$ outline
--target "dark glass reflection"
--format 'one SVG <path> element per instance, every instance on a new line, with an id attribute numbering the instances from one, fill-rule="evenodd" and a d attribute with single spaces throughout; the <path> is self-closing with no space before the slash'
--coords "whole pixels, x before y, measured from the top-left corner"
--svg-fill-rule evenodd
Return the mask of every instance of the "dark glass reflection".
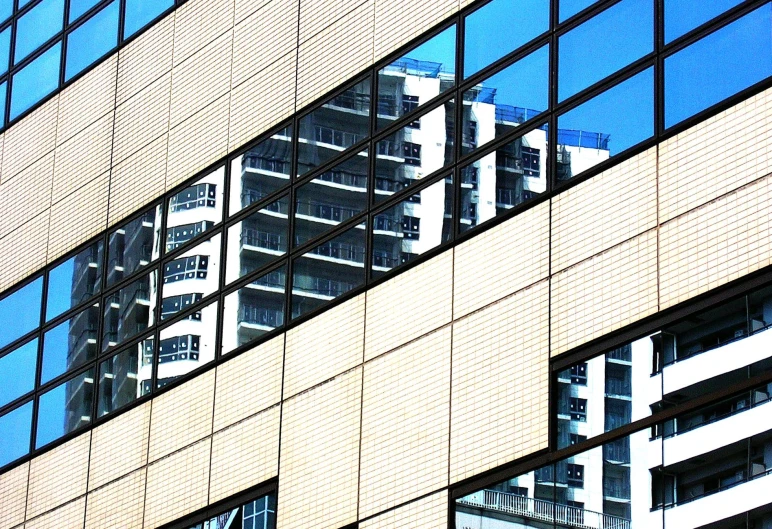
<path id="1" fill-rule="evenodd" d="M 3 437 L 3 441 L 0 445 L 0 466 L 2 466 L 24 456 L 29 452 L 32 423 L 32 419 L 33 405 L 31 401 L 9 412 L 4 415 L 0 415 L 0 431 L 7 433 Z"/>
<path id="2" fill-rule="evenodd" d="M 155 270 L 148 274 L 140 277 L 107 297 L 105 301 L 102 346 L 103 351 L 112 346 L 125 342 L 143 331 L 156 322 L 155 310 L 158 293 L 158 272 Z"/>
<path id="3" fill-rule="evenodd" d="M 229 283 L 276 260 L 287 252 L 288 246 L 288 220 L 289 198 L 287 194 L 264 206 L 228 228 L 226 271 L 226 282 Z"/>
<path id="4" fill-rule="evenodd" d="M 454 158 L 454 140 L 455 104 L 453 99 L 446 103 L 418 117 L 408 125 L 377 142 L 375 156 L 375 201 L 380 202 L 451 163 Z"/>
<path id="5" fill-rule="evenodd" d="M 349 158 L 303 185 L 296 188 L 295 217 L 295 237 L 294 244 L 298 245 L 323 234 L 364 211 L 368 203 L 368 169 L 369 159 L 367 149 Z"/>
<path id="6" fill-rule="evenodd" d="M 90 424 L 94 391 L 94 369 L 92 368 L 55 387 L 39 397 L 35 447 L 39 448 L 75 430 Z"/>
<path id="7" fill-rule="evenodd" d="M 767 4 L 665 59 L 665 126 L 670 127 L 719 102 L 763 80 L 772 75 L 772 33 L 769 28 L 772 21 L 772 4 Z"/>
<path id="8" fill-rule="evenodd" d="M 460 171 L 461 187 L 461 209 L 459 221 L 461 232 L 466 231 L 544 193 L 547 189 L 548 171 L 548 126 L 545 122 L 540 128 L 533 130 L 466 166 Z"/>
<path id="9" fill-rule="evenodd" d="M 144 27 L 165 11 L 174 5 L 174 0 L 155 0 L 151 2 L 144 0 L 126 0 L 125 11 L 125 18 L 123 34 L 123 38 L 128 38 L 136 32 Z"/>
<path id="10" fill-rule="evenodd" d="M 564 21 L 588 7 L 596 3 L 599 0 L 559 0 L 559 21 L 562 22 Z"/>
<path id="11" fill-rule="evenodd" d="M 34 389 L 37 363 L 38 339 L 33 340 L 6 354 L 0 358 L 0 378 L 3 382 L 0 386 L 0 408 Z"/>
<path id="12" fill-rule="evenodd" d="M 545 46 L 467 90 L 463 94 L 464 103 L 462 133 L 462 153 L 466 154 L 496 138 L 513 130 L 522 123 L 531 119 L 548 109 L 549 83 L 549 47 Z"/>
<path id="13" fill-rule="evenodd" d="M 110 357 L 100 364 L 98 384 L 99 391 L 97 416 L 100 417 L 117 410 L 141 397 L 151 392 L 152 365 L 155 352 L 154 345 L 154 338 L 147 338 L 132 346 Z"/>
<path id="14" fill-rule="evenodd" d="M 48 283 L 46 307 L 46 320 L 50 320 L 99 293 L 101 286 L 102 272 L 103 244 L 101 240 L 96 242 L 51 270 L 48 275 Z"/>
<path id="15" fill-rule="evenodd" d="M 43 278 L 41 276 L 13 293 L 0 300 L 0 321 L 5 322 L 0 328 L 0 347 L 4 347 L 15 340 L 40 326 L 40 320 Z"/>
<path id="16" fill-rule="evenodd" d="M 118 43 L 119 11 L 120 5 L 118 0 L 114 1 L 94 15 L 67 36 L 67 53 L 65 69 L 65 81 L 67 81 L 116 47 Z"/>
<path id="17" fill-rule="evenodd" d="M 0 75 L 8 71 L 10 57 L 11 37 L 11 27 L 9 27 L 0 34 Z M 2 102 L 6 101 L 3 97 Z"/>
<path id="18" fill-rule="evenodd" d="M 557 181 L 567 180 L 654 135 L 654 122 L 653 69 L 649 68 L 617 85 L 564 114 L 558 117 L 557 161 Z"/>
<path id="19" fill-rule="evenodd" d="M 465 17 L 464 52 L 464 78 L 468 77 L 496 60 L 513 51 L 549 29 L 549 20 L 550 4 L 549 0 L 494 0 Z"/>
<path id="20" fill-rule="evenodd" d="M 13 74 L 10 108 L 10 119 L 13 120 L 58 87 L 59 82 L 60 64 L 62 46 L 61 42 L 57 42 L 50 48 L 35 59 L 21 70 Z"/>
<path id="21" fill-rule="evenodd" d="M 654 43 L 654 8 L 652 0 L 622 0 L 559 38 L 558 100 L 562 101 L 599 81 L 623 67 L 653 51 Z"/>
<path id="22" fill-rule="evenodd" d="M 248 502 L 243 505 L 224 512 L 195 525 L 189 527 L 188 529 L 226 529 L 230 528 L 257 529 L 275 529 L 276 525 L 276 500 L 274 494 L 270 494 Z"/>
<path id="23" fill-rule="evenodd" d="M 64 0 L 43 0 L 17 20 L 16 27 L 16 36 L 14 56 L 14 63 L 18 63 L 63 28 L 64 20 Z"/>
<path id="24" fill-rule="evenodd" d="M 108 287 L 129 276 L 158 258 L 160 254 L 160 234 L 163 211 L 162 206 L 158 205 L 149 209 L 135 219 L 125 224 L 109 234 L 108 241 L 107 284 Z"/>
<path id="25" fill-rule="evenodd" d="M 221 221 L 223 217 L 223 193 L 225 168 L 223 166 L 183 189 L 171 197 L 168 202 L 166 226 L 165 251 L 170 252 L 182 246 L 196 236 L 209 230 Z"/>
<path id="26" fill-rule="evenodd" d="M 69 0 L 69 5 L 68 22 L 70 23 L 74 21 L 93 7 L 98 4 L 100 0 Z"/>
<path id="27" fill-rule="evenodd" d="M 362 223 L 327 241 L 322 243 L 295 259 L 293 266 L 292 301 L 292 317 L 296 318 L 340 296 L 364 283 L 366 225 Z"/>
<path id="28" fill-rule="evenodd" d="M 369 133 L 371 86 L 370 79 L 368 78 L 334 97 L 300 119 L 299 126 L 298 155 L 298 177 L 316 167 L 334 158 L 341 152 L 368 137 Z"/>
<path id="29" fill-rule="evenodd" d="M 218 233 L 210 239 L 200 243 L 176 258 L 163 264 L 163 286 L 162 319 L 170 317 L 193 303 L 214 292 L 219 288 L 221 234 Z"/>
<path id="30" fill-rule="evenodd" d="M 685 34 L 712 19 L 731 8 L 742 3 L 742 0 L 712 0 L 708 2 L 701 0 L 664 0 L 664 24 L 665 42 L 667 43 Z"/>
<path id="31" fill-rule="evenodd" d="M 43 339 L 43 352 L 41 376 L 41 385 L 68 371 L 84 365 L 96 357 L 97 349 L 97 337 L 100 313 L 98 304 L 95 304 L 46 332 Z"/>
<path id="32" fill-rule="evenodd" d="M 291 170 L 292 144 L 292 126 L 288 125 L 267 139 L 253 146 L 248 151 L 234 159 L 231 164 L 229 214 L 232 215 L 289 184 Z"/>
<path id="33" fill-rule="evenodd" d="M 413 111 L 428 101 L 451 88 L 455 82 L 455 71 L 456 29 L 454 25 L 409 51 L 401 57 L 382 69 L 378 73 L 377 126 L 382 129 L 398 118 Z"/>
<path id="34" fill-rule="evenodd" d="M 449 175 L 391 207 L 373 216 L 373 248 L 372 277 L 376 278 L 393 269 L 402 265 L 451 239 L 453 228 L 453 178 Z"/>
<path id="35" fill-rule="evenodd" d="M 286 292 L 286 265 L 259 277 L 242 288 L 226 296 L 224 303 L 223 317 L 222 352 L 227 353 L 239 347 L 255 340 L 284 324 Z"/>
<path id="36" fill-rule="evenodd" d="M 180 377 L 214 360 L 218 320 L 218 304 L 214 302 L 202 308 L 195 313 L 160 331 L 160 340 L 157 350 L 158 373 L 157 377 L 157 387 L 161 388 Z"/>

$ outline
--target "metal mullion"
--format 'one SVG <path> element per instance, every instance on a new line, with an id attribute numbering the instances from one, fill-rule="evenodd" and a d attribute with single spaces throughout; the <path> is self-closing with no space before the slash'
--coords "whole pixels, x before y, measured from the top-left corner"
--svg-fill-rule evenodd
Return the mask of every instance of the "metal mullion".
<path id="1" fill-rule="evenodd" d="M 62 45 L 61 49 L 59 77 L 58 88 L 61 88 L 65 82 L 65 72 L 68 40 L 66 30 L 69 18 L 70 0 L 62 0 L 64 3 L 64 11 L 62 24 L 61 37 Z"/>
<path id="2" fill-rule="evenodd" d="M 292 318 L 292 305 L 293 272 L 294 264 L 291 255 L 294 249 L 294 222 L 297 170 L 299 162 L 299 145 L 301 116 L 296 115 L 293 119 L 293 131 L 291 152 L 290 173 L 290 186 L 288 190 L 287 225 L 287 248 L 285 257 L 286 261 L 284 323 L 284 328 L 288 325 Z M 255 274 L 254 278 L 259 277 Z"/>
<path id="3" fill-rule="evenodd" d="M 146 275 L 150 275 L 154 269 L 159 271 L 159 275 L 160 277 L 161 261 L 159 260 L 155 260 L 141 268 L 127 277 L 115 283 L 108 288 L 104 289 L 101 294 L 104 300 L 106 299 Z M 61 317 L 61 316 L 56 319 L 57 322 Z M 51 326 L 48 323 L 46 327 Z M 71 312 L 66 313 L 71 315 Z"/>
<path id="4" fill-rule="evenodd" d="M 222 337 L 224 333 L 224 305 L 225 297 L 223 293 L 226 283 L 227 260 L 228 254 L 228 226 L 226 223 L 230 207 L 231 167 L 230 159 L 226 156 L 224 168 L 223 198 L 222 211 L 222 221 L 220 253 L 220 267 L 218 281 L 218 287 L 216 293 L 219 299 L 217 309 L 217 319 L 215 328 L 214 361 L 217 362 L 221 356 L 222 342 Z"/>
<path id="5" fill-rule="evenodd" d="M 654 31 L 656 60 L 654 70 L 654 102 L 655 108 L 654 123 L 655 137 L 659 138 L 664 130 L 664 60 L 662 52 L 664 44 L 664 0 L 654 0 L 655 4 L 655 26 Z"/>
<path id="6" fill-rule="evenodd" d="M 92 360 L 85 363 L 77 368 L 69 370 L 46 382 L 44 384 L 38 385 L 35 392 L 38 397 L 45 393 L 74 378 L 84 373 L 90 369 L 94 368 L 95 361 Z"/>
<path id="7" fill-rule="evenodd" d="M 466 167 L 469 164 L 475 162 L 508 144 L 514 140 L 538 129 L 545 124 L 549 124 L 550 112 L 545 112 L 529 120 L 523 124 L 495 138 L 479 147 L 473 151 L 465 155 L 454 164 L 450 166 Z"/>
<path id="8" fill-rule="evenodd" d="M 34 389 L 12 400 L 0 407 L 0 417 L 5 415 L 21 407 L 34 399 L 36 393 Z"/>
<path id="9" fill-rule="evenodd" d="M 372 264 L 372 257 L 374 245 L 373 232 L 373 225 L 369 217 L 369 213 L 372 208 L 375 201 L 375 194 L 376 178 L 375 171 L 376 167 L 375 144 L 372 140 L 376 133 L 378 120 L 378 110 L 380 90 L 380 81 L 379 70 L 373 67 L 371 81 L 370 132 L 369 136 L 370 140 L 367 155 L 367 176 L 366 180 L 367 184 L 366 197 L 364 211 L 367 216 L 365 227 L 364 283 L 366 289 L 370 281 L 370 271 Z"/>
<path id="10" fill-rule="evenodd" d="M 557 26 L 569 25 L 573 26 L 576 20 L 580 19 L 585 20 L 586 14 L 592 10 L 594 12 L 599 6 L 604 4 L 606 0 L 602 0 L 596 4 L 592 4 L 589 6 L 572 15 L 564 21 L 560 23 L 559 16 L 559 0 L 554 1 L 558 3 L 555 6 L 555 28 L 559 27 Z"/>
<path id="11" fill-rule="evenodd" d="M 558 36 L 559 37 L 567 33 L 598 15 L 602 12 L 613 6 L 622 2 L 624 0 L 602 0 L 586 8 L 569 19 L 560 24 L 555 26 L 554 29 Z"/>
<path id="12" fill-rule="evenodd" d="M 455 78 L 455 85 L 454 90 L 455 94 L 454 119 L 454 130 L 453 159 L 450 167 L 455 176 L 452 181 L 453 195 L 452 199 L 451 240 L 456 240 L 461 232 L 460 223 L 462 217 L 461 206 L 461 170 L 458 163 L 463 158 L 464 110 L 463 92 L 460 80 L 463 74 L 464 54 L 464 31 L 465 27 L 460 16 L 456 31 Z"/>

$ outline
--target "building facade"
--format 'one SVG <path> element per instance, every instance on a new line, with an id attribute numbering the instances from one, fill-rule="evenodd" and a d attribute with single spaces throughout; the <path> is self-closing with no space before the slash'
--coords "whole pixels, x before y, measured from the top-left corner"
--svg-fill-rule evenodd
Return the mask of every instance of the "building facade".
<path id="1" fill-rule="evenodd" d="M 756 0 L 486 0 L 326 1 L 308 0 L 0 0 L 0 99 L 5 103 L 0 132 L 0 262 L 0 528 L 191 528 L 710 529 L 772 529 L 772 135 L 772 2 Z"/>

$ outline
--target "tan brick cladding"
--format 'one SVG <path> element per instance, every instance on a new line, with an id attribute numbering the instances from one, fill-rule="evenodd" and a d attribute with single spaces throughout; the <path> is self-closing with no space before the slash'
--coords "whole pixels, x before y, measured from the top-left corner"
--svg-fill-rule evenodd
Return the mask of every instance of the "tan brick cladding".
<path id="1" fill-rule="evenodd" d="M 124 529 L 141 529 L 143 524 L 146 477 L 146 469 L 143 468 L 88 494 L 86 506 L 86 512 L 85 529 L 98 529 L 108 527 L 112 527 Z"/>
<path id="2" fill-rule="evenodd" d="M 81 497 L 55 510 L 42 515 L 25 523 L 25 529 L 44 529 L 79 528 L 84 526 L 85 507 L 86 497 Z"/>
<path id="3" fill-rule="evenodd" d="M 9 528 L 23 523 L 25 518 L 28 477 L 29 477 L 29 463 L 25 463 L 0 476 L 0 527 Z"/>
<path id="4" fill-rule="evenodd" d="M 448 527 L 448 496 L 445 490 L 410 503 L 360 523 L 360 529 L 444 529 Z"/>

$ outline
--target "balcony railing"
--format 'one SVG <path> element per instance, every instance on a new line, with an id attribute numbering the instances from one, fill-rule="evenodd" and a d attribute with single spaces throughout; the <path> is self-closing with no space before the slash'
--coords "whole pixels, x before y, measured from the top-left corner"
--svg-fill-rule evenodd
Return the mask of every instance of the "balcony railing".
<path id="1" fill-rule="evenodd" d="M 387 140 L 383 140 L 378 142 L 376 147 L 377 155 L 384 156 L 398 157 L 401 158 L 402 156 L 402 144 L 398 142 Z"/>
<path id="2" fill-rule="evenodd" d="M 342 108 L 358 111 L 369 112 L 370 106 L 370 97 L 369 93 L 359 93 L 353 90 L 347 90 L 331 100 L 326 106 Z"/>
<path id="3" fill-rule="evenodd" d="M 315 141 L 340 147 L 347 148 L 356 143 L 362 139 L 360 135 L 331 128 L 318 125 L 315 128 Z"/>
<path id="4" fill-rule="evenodd" d="M 600 150 L 609 150 L 610 135 L 601 133 L 576 130 L 560 129 L 558 132 L 557 144 L 565 146 L 571 146 L 588 148 Z"/>
<path id="5" fill-rule="evenodd" d="M 284 325 L 284 314 L 283 310 L 271 309 L 244 304 L 240 307 L 239 316 L 239 322 L 257 325 L 261 325 L 274 328 Z"/>
<path id="6" fill-rule="evenodd" d="M 342 243 L 334 241 L 329 241 L 318 246 L 309 251 L 309 253 L 327 257 L 360 263 L 364 263 L 365 255 L 365 248 L 361 246 L 353 245 L 346 243 Z"/>
<path id="7" fill-rule="evenodd" d="M 305 276 L 306 277 L 295 277 L 293 285 L 293 290 L 301 291 L 323 296 L 336 297 L 341 295 L 356 287 L 352 283 Z"/>
<path id="8" fill-rule="evenodd" d="M 496 116 L 495 118 L 497 122 L 522 123 L 542 113 L 541 111 L 507 105 L 496 105 Z"/>
<path id="9" fill-rule="evenodd" d="M 317 177 L 319 180 L 362 189 L 367 189 L 367 175 L 357 174 L 345 171 L 335 170 L 331 170 L 323 173 Z"/>
<path id="10" fill-rule="evenodd" d="M 296 210 L 296 215 L 304 215 L 316 218 L 338 222 L 342 222 L 356 215 L 361 212 L 361 208 L 350 208 L 322 202 L 312 201 L 297 201 Z"/>
<path id="11" fill-rule="evenodd" d="M 241 247 L 247 245 L 275 251 L 286 251 L 286 237 L 274 233 L 266 232 L 250 228 L 243 228 L 241 235 Z"/>
<path id="12" fill-rule="evenodd" d="M 772 468 L 769 468 L 751 475 L 744 471 L 737 475 L 735 481 L 690 497 L 678 500 L 677 502 L 665 504 L 663 508 L 667 509 L 688 503 L 708 496 L 713 495 L 738 486 L 753 480 L 767 476 L 772 474 Z"/>
<path id="13" fill-rule="evenodd" d="M 497 203 L 512 206 L 517 205 L 523 202 L 522 190 L 518 189 L 498 188 L 496 190 L 496 199 Z"/>
<path id="14" fill-rule="evenodd" d="M 441 72 L 445 71 L 444 65 L 438 62 L 418 60 L 406 57 L 393 62 L 384 68 L 385 71 L 397 72 L 412 75 L 434 78 L 438 77 Z"/>
<path id="15" fill-rule="evenodd" d="M 261 170 L 288 175 L 290 171 L 290 164 L 288 161 L 279 159 L 273 159 L 252 155 L 246 155 L 242 163 L 244 167 L 257 170 Z"/>
<path id="16" fill-rule="evenodd" d="M 603 484 L 604 496 L 613 498 L 630 500 L 630 489 L 631 489 L 629 480 L 610 478 L 606 477 Z"/>
<path id="17" fill-rule="evenodd" d="M 630 397 L 632 394 L 631 381 L 628 379 L 623 379 L 611 377 L 606 378 L 605 390 L 607 395 L 617 395 Z"/>

